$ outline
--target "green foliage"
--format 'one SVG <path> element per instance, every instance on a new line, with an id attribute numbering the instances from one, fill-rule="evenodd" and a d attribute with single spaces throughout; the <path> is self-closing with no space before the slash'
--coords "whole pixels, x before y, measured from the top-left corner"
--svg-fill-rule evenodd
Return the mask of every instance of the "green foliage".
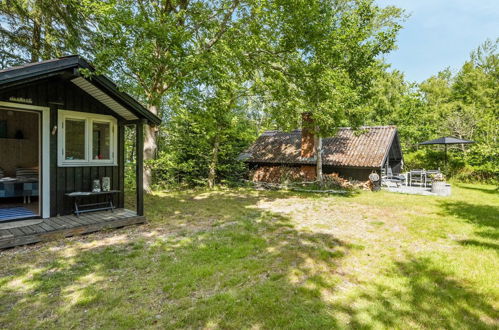
<path id="1" fill-rule="evenodd" d="M 442 152 L 425 148 L 410 152 L 404 154 L 404 170 L 423 169 L 434 169 L 439 168 L 443 169 L 443 160 L 444 156 Z"/>
<path id="2" fill-rule="evenodd" d="M 84 7 L 81 2 L 74 0 L 63 0 L 59 1 L 45 0 L 9 0 L 0 2 L 0 41 L 2 46 L 0 50 L 0 69 L 10 65 L 49 59 L 76 53 L 84 48 L 84 34 L 88 31 L 88 27 L 85 23 Z"/>
<path id="3" fill-rule="evenodd" d="M 497 160 L 499 156 L 497 149 L 493 150 L 483 145 L 478 145 L 471 147 L 469 151 L 463 152 L 457 148 L 449 149 L 447 159 L 447 165 L 445 165 L 443 148 L 421 148 L 415 151 L 410 151 L 404 154 L 404 158 L 405 170 L 418 169 L 440 169 L 455 180 L 465 182 L 483 182 L 493 184 L 499 184 L 499 166 Z"/>
<path id="4" fill-rule="evenodd" d="M 454 76 L 448 69 L 441 72 L 418 85 L 407 83 L 399 72 L 385 72 L 379 75 L 371 91 L 370 105 L 373 110 L 368 119 L 369 124 L 392 124 L 398 127 L 403 148 L 406 168 L 441 168 L 458 180 L 467 181 L 477 180 L 497 183 L 498 174 L 499 126 L 499 56 L 497 50 L 499 40 L 486 42 L 471 54 L 470 58 Z M 474 140 L 476 144 L 469 146 L 450 146 L 448 164 L 444 170 L 444 155 L 442 146 L 429 146 L 417 148 L 418 143 L 442 136 L 453 136 L 463 139 Z"/>
<path id="5" fill-rule="evenodd" d="M 375 74 L 381 70 L 377 57 L 393 49 L 396 35 L 400 27 L 401 10 L 393 7 L 381 8 L 375 5 L 373 1 L 276 1 L 266 17 L 268 30 L 264 29 L 261 33 L 266 33 L 272 42 L 268 43 L 263 54 L 258 58 L 273 58 L 270 65 L 262 67 L 260 76 L 256 83 L 257 87 L 265 90 L 266 110 L 278 128 L 293 129 L 301 125 L 301 113 L 306 112 L 312 113 L 316 126 L 311 128 L 322 136 L 333 135 L 338 126 L 359 126 L 368 110 L 366 103 L 367 92 Z"/>
<path id="6" fill-rule="evenodd" d="M 322 136 L 332 136 L 338 126 L 381 125 L 397 125 L 408 168 L 443 168 L 443 153 L 436 147 L 417 148 L 418 142 L 448 135 L 476 141 L 476 146 L 450 148 L 447 173 L 461 180 L 476 179 L 494 181 L 498 178 L 499 122 L 499 67 L 498 40 L 486 42 L 471 54 L 470 58 L 456 75 L 447 69 L 419 84 L 408 83 L 401 72 L 390 70 L 379 58 L 393 49 L 404 15 L 400 8 L 381 7 L 371 0 L 227 0 L 137 1 L 133 0 L 81 1 L 14 0 L 0 3 L 0 67 L 79 52 L 92 59 L 99 73 L 106 73 L 118 82 L 119 87 L 133 95 L 164 120 L 160 127 L 146 128 L 145 140 L 146 178 L 152 169 L 153 184 L 160 187 L 176 184 L 206 185 L 237 180 L 245 173 L 244 165 L 235 159 L 265 128 L 294 129 L 299 127 L 302 112 L 312 112 L 316 125 L 314 129 Z M 135 156 L 133 132 L 126 132 L 128 172 L 132 173 Z"/>
<path id="7" fill-rule="evenodd" d="M 464 167 L 458 169 L 455 178 L 458 180 L 465 182 L 484 182 L 499 185 L 499 148 L 484 144 L 477 144 L 472 146 L 464 156 Z"/>
<path id="8" fill-rule="evenodd" d="M 253 141 L 256 134 L 256 129 L 249 119 L 244 117 L 244 112 L 226 112 L 219 117 L 213 117 L 211 112 L 195 108 L 186 110 L 171 117 L 165 128 L 165 134 L 159 139 L 162 147 L 158 157 L 150 163 L 154 170 L 155 180 L 158 186 L 173 185 L 207 185 L 208 176 L 214 150 L 213 139 L 218 139 L 219 147 L 217 153 L 217 164 L 216 168 L 217 182 L 231 182 L 240 180 L 246 172 L 246 166 L 241 162 L 237 160 L 238 155 Z"/>

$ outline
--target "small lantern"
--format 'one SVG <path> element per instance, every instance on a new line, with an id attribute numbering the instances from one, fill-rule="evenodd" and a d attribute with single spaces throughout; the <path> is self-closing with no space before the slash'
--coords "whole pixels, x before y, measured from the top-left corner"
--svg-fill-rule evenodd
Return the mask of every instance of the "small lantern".
<path id="1" fill-rule="evenodd" d="M 100 180 L 96 179 L 98 180 L 93 180 L 92 188 L 92 192 L 101 192 L 101 189 Z"/>
<path id="2" fill-rule="evenodd" d="M 103 177 L 102 180 L 102 191 L 106 192 L 110 191 L 111 182 L 110 181 L 110 177 Z"/>

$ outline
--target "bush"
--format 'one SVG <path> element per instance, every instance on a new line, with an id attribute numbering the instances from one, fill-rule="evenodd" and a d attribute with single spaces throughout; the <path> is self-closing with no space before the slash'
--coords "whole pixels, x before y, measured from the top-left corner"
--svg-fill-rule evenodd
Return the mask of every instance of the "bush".
<path id="1" fill-rule="evenodd" d="M 404 154 L 404 170 L 408 171 L 414 169 L 439 169 L 448 177 L 458 181 L 471 183 L 474 182 L 479 182 L 495 184 L 499 181 L 499 164 L 495 160 L 499 159 L 499 153 L 492 148 L 482 145 L 474 145 L 464 152 L 456 148 L 449 149 L 447 156 L 447 164 L 444 166 L 444 151 L 427 148 L 409 152 Z"/>
<path id="2" fill-rule="evenodd" d="M 478 182 L 499 185 L 499 172 L 498 168 L 489 163 L 480 166 L 476 166 L 478 167 L 468 165 L 464 167 L 452 177 L 457 181 L 468 183 L 473 183 Z"/>
<path id="3" fill-rule="evenodd" d="M 444 153 L 442 151 L 429 149 L 430 148 L 425 148 L 404 154 L 404 160 L 405 170 L 422 169 L 436 169 L 440 168 L 442 170 L 444 169 L 445 157 Z M 447 164 L 450 165 L 453 161 L 449 156 Z"/>

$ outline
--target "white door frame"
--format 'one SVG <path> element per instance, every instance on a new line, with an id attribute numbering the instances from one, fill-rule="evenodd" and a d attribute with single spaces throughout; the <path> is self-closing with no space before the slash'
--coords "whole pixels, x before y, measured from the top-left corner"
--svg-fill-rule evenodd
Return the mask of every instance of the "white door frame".
<path id="1" fill-rule="evenodd" d="M 13 109 L 14 110 L 18 109 L 23 110 L 33 110 L 40 111 L 42 124 L 41 133 L 41 169 L 42 167 L 41 176 L 41 207 L 40 214 L 42 218 L 50 218 L 50 139 L 50 108 L 48 107 L 37 106 L 28 104 L 24 104 L 0 101 L 0 106 Z"/>

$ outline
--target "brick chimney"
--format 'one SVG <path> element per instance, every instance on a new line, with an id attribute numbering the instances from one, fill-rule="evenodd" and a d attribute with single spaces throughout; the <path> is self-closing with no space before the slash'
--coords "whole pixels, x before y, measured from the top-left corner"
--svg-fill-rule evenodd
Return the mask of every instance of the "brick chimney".
<path id="1" fill-rule="evenodd" d="M 301 158 L 310 158 L 314 157 L 314 143 L 313 124 L 312 113 L 302 113 L 301 148 Z"/>

